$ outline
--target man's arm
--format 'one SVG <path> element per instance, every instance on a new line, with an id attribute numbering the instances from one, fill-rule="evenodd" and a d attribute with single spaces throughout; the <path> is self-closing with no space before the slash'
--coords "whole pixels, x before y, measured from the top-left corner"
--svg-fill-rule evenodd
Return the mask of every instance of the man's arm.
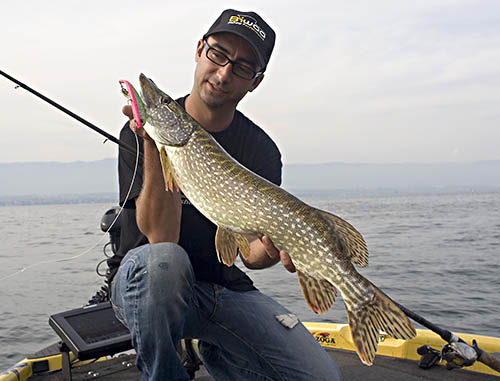
<path id="1" fill-rule="evenodd" d="M 147 238 L 149 243 L 170 242 L 178 243 L 180 232 L 181 210 L 181 202 L 180 193 L 175 191 L 166 191 L 162 169 L 158 151 L 155 143 L 147 134 L 143 128 L 136 129 L 132 119 L 130 122 L 130 128 L 144 138 L 144 171 L 142 188 L 140 193 L 135 201 L 136 209 L 136 219 L 138 228 Z M 125 115 L 131 117 L 131 111 L 127 105 L 123 111 Z"/>
<path id="2" fill-rule="evenodd" d="M 148 239 L 149 243 L 168 242 L 178 243 L 180 231 L 181 209 L 181 204 L 180 193 L 176 191 L 166 191 L 158 150 L 153 140 L 148 137 L 144 141 L 144 173 L 143 186 L 141 192 L 136 200 L 136 216 L 138 228 Z"/>

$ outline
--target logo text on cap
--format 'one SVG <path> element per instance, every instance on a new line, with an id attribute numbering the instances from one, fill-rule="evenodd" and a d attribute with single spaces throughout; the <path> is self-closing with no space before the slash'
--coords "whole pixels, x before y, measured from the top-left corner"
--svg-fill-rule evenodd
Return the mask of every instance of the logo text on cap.
<path id="1" fill-rule="evenodd" d="M 257 21 L 252 17 L 247 15 L 234 15 L 229 18 L 228 24 L 239 25 L 244 26 L 252 30 L 263 40 L 266 38 L 266 33 L 257 25 Z"/>

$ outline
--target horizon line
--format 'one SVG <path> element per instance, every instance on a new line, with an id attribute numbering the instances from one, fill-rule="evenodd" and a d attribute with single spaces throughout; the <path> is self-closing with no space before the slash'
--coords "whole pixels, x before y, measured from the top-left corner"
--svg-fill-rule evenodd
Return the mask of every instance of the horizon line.
<path id="1" fill-rule="evenodd" d="M 283 166 L 317 166 L 337 164 L 346 165 L 425 165 L 448 164 L 470 164 L 485 163 L 500 162 L 500 158 L 498 159 L 482 159 L 466 161 L 441 161 L 423 162 L 413 161 L 391 162 L 354 162 L 334 161 L 311 163 L 302 163 L 298 162 L 294 163 L 283 163 Z M 18 165 L 37 164 L 64 164 L 87 163 L 92 163 L 110 160 L 118 160 L 118 157 L 109 157 L 100 159 L 86 161 L 82 160 L 62 161 L 56 161 L 52 160 L 44 161 L 24 161 L 4 162 L 0 162 L 0 165 L 13 165 L 20 164 Z"/>

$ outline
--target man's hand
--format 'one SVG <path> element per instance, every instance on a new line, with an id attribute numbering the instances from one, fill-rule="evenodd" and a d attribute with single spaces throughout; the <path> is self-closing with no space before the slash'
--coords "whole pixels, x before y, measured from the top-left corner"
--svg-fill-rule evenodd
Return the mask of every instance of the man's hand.
<path id="1" fill-rule="evenodd" d="M 137 135 L 142 137 L 146 140 L 152 140 L 147 133 L 143 127 L 141 128 L 137 128 L 136 125 L 133 115 L 132 108 L 130 105 L 124 105 L 122 109 L 122 113 L 129 118 L 130 122 L 129 125 L 131 130 L 137 134 Z"/>
<path id="2" fill-rule="evenodd" d="M 269 257 L 275 261 L 280 260 L 282 264 L 289 272 L 294 273 L 297 271 L 288 253 L 282 250 L 278 250 L 274 245 L 270 238 L 267 236 L 262 236 L 262 235 L 258 237 L 263 245 L 266 252 Z"/>
<path id="3" fill-rule="evenodd" d="M 241 256 L 241 258 L 246 267 L 253 269 L 263 269 L 272 266 L 278 262 L 281 261 L 283 265 L 288 271 L 292 273 L 296 272 L 296 269 L 288 253 L 282 250 L 281 251 L 276 248 L 269 237 L 262 235 L 257 236 L 247 236 L 250 243 L 250 256 L 246 259 Z"/>
<path id="4" fill-rule="evenodd" d="M 149 243 L 168 242 L 178 243 L 180 234 L 180 225 L 182 210 L 180 193 L 177 191 L 165 191 L 165 186 L 162 173 L 162 169 L 157 148 L 153 139 L 149 137 L 144 128 L 137 128 L 134 120 L 131 106 L 127 105 L 122 108 L 122 113 L 130 119 L 130 129 L 138 135 L 144 138 L 144 170 L 143 185 L 140 193 L 135 202 L 136 206 L 136 215 L 137 225 L 139 229 L 148 239 Z"/>

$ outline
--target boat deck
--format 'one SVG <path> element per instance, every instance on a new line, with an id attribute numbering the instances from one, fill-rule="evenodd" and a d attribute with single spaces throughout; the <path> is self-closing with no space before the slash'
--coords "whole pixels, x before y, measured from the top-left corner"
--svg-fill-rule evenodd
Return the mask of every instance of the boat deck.
<path id="1" fill-rule="evenodd" d="M 433 381 L 449 380 L 458 381 L 475 381 L 500 380 L 500 377 L 458 369 L 448 370 L 442 366 L 435 366 L 429 370 L 420 369 L 415 361 L 406 360 L 381 356 L 377 356 L 372 367 L 363 366 L 354 352 L 339 350 L 326 349 L 341 370 L 344 380 L 383 381 L 399 380 L 414 381 L 422 381 L 426 380 Z M 71 375 L 74 381 L 86 380 L 123 381 L 140 380 L 140 374 L 134 365 L 135 355 L 131 354 L 126 354 L 101 362 L 97 362 L 74 368 Z M 32 376 L 29 380 L 40 381 L 60 381 L 65 380 L 60 371 L 55 373 Z M 213 380 L 202 367 L 196 374 L 195 381 L 208 381 Z"/>

